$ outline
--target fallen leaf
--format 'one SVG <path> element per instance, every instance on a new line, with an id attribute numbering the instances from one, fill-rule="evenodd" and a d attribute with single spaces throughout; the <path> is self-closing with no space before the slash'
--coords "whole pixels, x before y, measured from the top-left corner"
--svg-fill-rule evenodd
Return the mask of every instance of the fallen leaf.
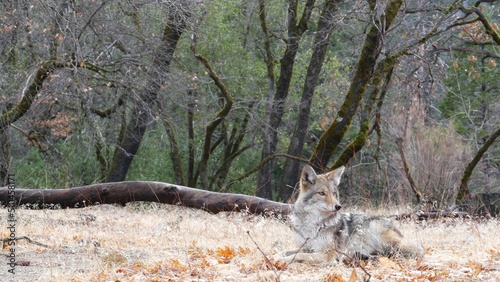
<path id="1" fill-rule="evenodd" d="M 393 261 L 386 257 L 380 257 L 378 260 L 382 266 L 387 267 L 394 269 L 399 269 L 399 267 L 397 263 Z"/>
<path id="2" fill-rule="evenodd" d="M 324 277 L 323 281 L 328 282 L 345 282 L 341 274 L 335 273 L 329 273 Z"/>
<path id="3" fill-rule="evenodd" d="M 356 282 L 357 278 L 357 274 L 355 270 L 356 269 L 353 269 L 351 275 L 350 280 L 349 278 L 349 282 Z"/>

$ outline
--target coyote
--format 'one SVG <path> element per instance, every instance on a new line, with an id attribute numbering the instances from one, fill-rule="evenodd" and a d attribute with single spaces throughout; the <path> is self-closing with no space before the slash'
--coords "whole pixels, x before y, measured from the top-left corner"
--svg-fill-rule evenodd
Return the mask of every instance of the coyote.
<path id="1" fill-rule="evenodd" d="M 417 242 L 405 242 L 401 233 L 389 220 L 380 217 L 358 214 L 340 213 L 341 206 L 339 200 L 338 186 L 344 170 L 344 166 L 325 174 L 317 175 L 311 166 L 307 165 L 303 168 L 300 180 L 300 194 L 294 206 L 290 219 L 295 235 L 295 240 L 299 250 L 286 252 L 285 256 L 277 259 L 288 262 L 294 261 L 316 263 L 326 262 L 335 258 L 341 261 L 348 259 L 367 259 L 376 256 L 389 256 L 401 254 L 405 257 L 422 257 L 424 248 Z"/>

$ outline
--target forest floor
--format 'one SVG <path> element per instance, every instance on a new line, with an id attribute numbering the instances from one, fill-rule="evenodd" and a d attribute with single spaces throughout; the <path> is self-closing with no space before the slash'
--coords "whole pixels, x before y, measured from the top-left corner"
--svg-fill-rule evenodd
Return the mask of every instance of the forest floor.
<path id="1" fill-rule="evenodd" d="M 105 205 L 77 209 L 55 210 L 17 210 L 16 236 L 27 236 L 31 239 L 48 246 L 41 246 L 27 240 L 17 240 L 15 248 L 15 274 L 9 273 L 9 249 L 5 243 L 0 260 L 0 281 L 364 281 L 370 277 L 370 281 L 500 281 L 500 220 L 443 219 L 417 222 L 412 221 L 398 222 L 399 227 L 405 235 L 420 240 L 425 248 L 425 258 L 404 260 L 382 258 L 364 263 L 355 267 L 336 262 L 314 265 L 294 262 L 287 266 L 276 261 L 272 267 L 267 263 L 263 253 L 270 258 L 283 251 L 294 249 L 293 234 L 286 221 L 242 214 L 210 214 L 203 211 L 174 206 L 151 204 L 136 204 L 125 207 Z M 1 209 L 0 220 L 7 226 L 7 209 Z M 1 228 L 0 237 L 5 238 L 9 236 L 7 228 Z"/>

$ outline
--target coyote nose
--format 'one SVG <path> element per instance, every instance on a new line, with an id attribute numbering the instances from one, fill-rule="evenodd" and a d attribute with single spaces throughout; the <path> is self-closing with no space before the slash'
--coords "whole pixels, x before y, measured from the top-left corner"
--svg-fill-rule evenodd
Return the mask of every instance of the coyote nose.
<path id="1" fill-rule="evenodd" d="M 337 211 L 341 209 L 342 206 L 338 204 L 337 205 L 336 203 L 335 208 Z"/>

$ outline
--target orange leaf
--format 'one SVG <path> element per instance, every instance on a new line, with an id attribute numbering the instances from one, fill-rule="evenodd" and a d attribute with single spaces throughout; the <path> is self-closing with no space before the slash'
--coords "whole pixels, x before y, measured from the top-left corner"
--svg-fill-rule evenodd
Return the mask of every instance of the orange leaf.
<path id="1" fill-rule="evenodd" d="M 467 60 L 468 58 L 468 61 L 472 62 L 476 62 L 477 61 L 477 57 L 473 55 L 468 55 Z"/>
<path id="2" fill-rule="evenodd" d="M 180 262 L 176 259 L 171 259 L 171 264 L 173 265 L 171 265 L 173 269 L 181 271 L 185 271 L 189 268 L 187 266 Z"/>
<path id="3" fill-rule="evenodd" d="M 393 261 L 386 257 L 381 257 L 377 259 L 379 260 L 379 261 L 382 266 L 391 268 L 395 269 L 399 268 L 398 267 L 397 263 Z"/>
<path id="4" fill-rule="evenodd" d="M 356 282 L 357 280 L 357 274 L 355 270 L 356 269 L 353 269 L 351 275 L 350 280 L 349 278 L 349 282 Z"/>
<path id="5" fill-rule="evenodd" d="M 216 254 L 218 257 L 218 262 L 222 264 L 226 264 L 230 262 L 232 258 L 234 258 L 236 255 L 234 251 L 234 250 L 227 246 L 224 248 L 219 248 L 216 250 Z"/>
<path id="6" fill-rule="evenodd" d="M 323 281 L 330 282 L 345 282 L 341 274 L 335 273 L 329 273 L 331 274 L 327 274 L 326 277 L 324 277 Z"/>
<path id="7" fill-rule="evenodd" d="M 287 268 L 288 264 L 286 262 L 282 262 L 278 260 L 273 263 L 274 267 L 278 270 L 285 270 Z"/>

